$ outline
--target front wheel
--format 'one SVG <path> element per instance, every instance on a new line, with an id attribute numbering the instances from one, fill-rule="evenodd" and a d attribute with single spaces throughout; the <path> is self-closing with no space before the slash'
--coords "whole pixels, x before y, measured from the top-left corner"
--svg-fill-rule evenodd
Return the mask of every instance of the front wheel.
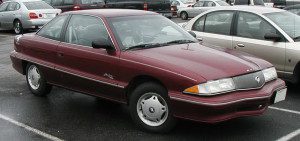
<path id="1" fill-rule="evenodd" d="M 139 86 L 135 89 L 131 95 L 130 100 L 130 106 L 129 104 L 130 111 L 132 118 L 137 125 L 139 127 L 148 131 L 153 132 L 164 133 L 170 131 L 175 126 L 176 120 L 173 116 L 168 97 L 167 96 L 167 90 L 163 87 L 158 84 L 154 83 L 144 83 Z"/>
<path id="2" fill-rule="evenodd" d="M 32 64 L 28 64 L 26 68 L 26 74 L 27 84 L 31 92 L 36 96 L 44 96 L 51 92 L 52 86 L 49 84 L 47 84 L 45 79 L 44 76 L 40 70 L 37 65 Z"/>

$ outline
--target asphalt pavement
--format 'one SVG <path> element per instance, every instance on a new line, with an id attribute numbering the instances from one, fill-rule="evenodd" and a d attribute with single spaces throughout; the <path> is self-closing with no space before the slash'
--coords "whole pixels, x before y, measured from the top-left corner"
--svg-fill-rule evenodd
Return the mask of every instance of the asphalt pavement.
<path id="1" fill-rule="evenodd" d="M 18 73 L 12 68 L 9 54 L 13 49 L 13 43 L 14 33 L 7 31 L 0 31 L 0 141 L 20 141 L 63 140 L 87 140 L 91 141 L 96 140 L 161 140 L 165 141 L 200 140 L 244 140 L 263 141 L 285 140 L 300 141 L 300 87 L 295 85 L 288 84 L 288 94 L 286 100 L 280 103 L 271 106 L 264 115 L 252 117 L 247 117 L 239 118 L 216 124 L 208 124 L 192 122 L 193 121 L 180 120 L 178 126 L 171 132 L 167 134 L 154 134 L 141 131 L 134 126 L 126 106 L 104 101 L 93 97 L 55 87 L 47 97 L 37 97 L 33 96 L 27 87 L 25 77 Z M 178 19 L 172 19 L 177 22 L 185 22 Z"/>

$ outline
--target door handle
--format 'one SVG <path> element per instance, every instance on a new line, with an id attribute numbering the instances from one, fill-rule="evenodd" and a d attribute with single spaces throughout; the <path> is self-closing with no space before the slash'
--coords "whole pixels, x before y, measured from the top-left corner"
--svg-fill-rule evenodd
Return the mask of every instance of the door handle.
<path id="1" fill-rule="evenodd" d="M 57 53 L 59 57 L 63 57 L 64 55 L 64 53 L 63 52 L 59 52 Z"/>
<path id="2" fill-rule="evenodd" d="M 237 44 L 236 47 L 239 47 L 242 48 L 246 46 L 243 44 Z"/>

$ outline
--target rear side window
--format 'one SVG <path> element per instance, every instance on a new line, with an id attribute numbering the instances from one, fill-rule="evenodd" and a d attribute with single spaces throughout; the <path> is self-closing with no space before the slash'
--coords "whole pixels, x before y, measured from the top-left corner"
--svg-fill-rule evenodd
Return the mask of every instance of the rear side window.
<path id="1" fill-rule="evenodd" d="M 12 2 L 11 2 L 7 8 L 7 11 L 13 11 L 17 10 L 18 3 Z"/>
<path id="2" fill-rule="evenodd" d="M 6 11 L 7 7 L 9 3 L 5 3 L 1 5 L 0 6 L 0 12 L 5 11 Z"/>
<path id="3" fill-rule="evenodd" d="M 233 16 L 233 12 L 229 11 L 222 11 L 218 12 L 215 12 L 207 14 L 205 22 L 204 32 L 213 33 L 217 34 L 230 35 L 231 27 Z"/>
<path id="4" fill-rule="evenodd" d="M 64 0 L 64 5 L 73 5 L 74 3 L 74 1 L 72 0 Z"/>
<path id="5" fill-rule="evenodd" d="M 66 15 L 62 16 L 59 16 L 54 19 L 44 26 L 44 27 L 36 34 L 43 37 L 48 38 L 55 40 L 60 40 L 61 36 L 62 29 L 66 20 L 68 16 Z"/>
<path id="6" fill-rule="evenodd" d="M 81 0 L 82 4 L 95 4 L 104 2 L 104 0 Z"/>
<path id="7" fill-rule="evenodd" d="M 235 5 L 249 5 L 250 3 L 250 1 L 248 0 L 235 0 L 234 6 Z"/>
<path id="8" fill-rule="evenodd" d="M 194 24 L 192 28 L 193 31 L 196 31 L 203 32 L 204 27 L 204 23 L 205 19 L 206 16 L 203 16 L 197 20 Z"/>
<path id="9" fill-rule="evenodd" d="M 36 1 L 32 2 L 23 2 L 25 6 L 26 6 L 28 10 L 32 10 L 47 9 L 53 9 L 53 7 L 43 1 Z"/>
<path id="10" fill-rule="evenodd" d="M 52 0 L 52 5 L 55 6 L 62 6 L 62 4 L 63 0 Z"/>

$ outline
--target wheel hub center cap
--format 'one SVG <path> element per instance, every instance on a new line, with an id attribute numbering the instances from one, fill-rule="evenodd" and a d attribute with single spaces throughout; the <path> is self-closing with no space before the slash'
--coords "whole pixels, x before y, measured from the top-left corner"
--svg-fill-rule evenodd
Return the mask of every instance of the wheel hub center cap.
<path id="1" fill-rule="evenodd" d="M 156 110 L 152 107 L 150 107 L 149 110 L 150 113 L 154 113 L 155 111 Z"/>

